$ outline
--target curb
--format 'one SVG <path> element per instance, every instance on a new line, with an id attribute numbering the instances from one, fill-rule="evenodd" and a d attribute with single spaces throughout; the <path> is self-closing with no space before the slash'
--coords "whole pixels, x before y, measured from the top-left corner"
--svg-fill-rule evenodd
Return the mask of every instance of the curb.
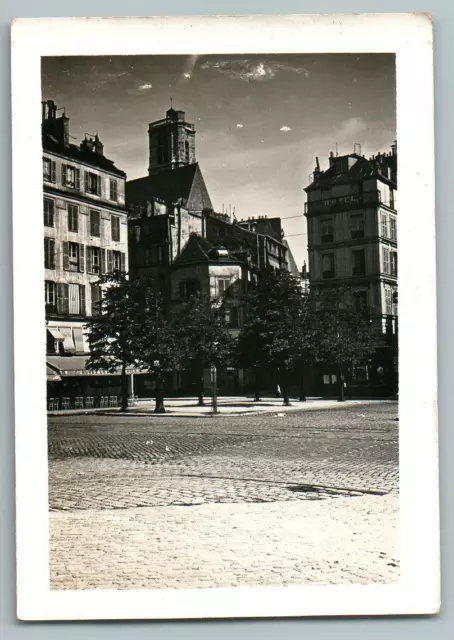
<path id="1" fill-rule="evenodd" d="M 223 417 L 242 416 L 273 415 L 321 410 L 329 410 L 339 408 L 345 408 L 355 406 L 365 406 L 377 404 L 395 404 L 397 400 L 386 399 L 382 400 L 359 400 L 340 402 L 326 406 L 295 406 L 275 408 L 268 410 L 267 409 L 255 411 L 234 411 L 222 410 L 215 414 L 209 412 L 205 413 L 191 413 L 173 412 L 169 409 L 164 413 L 154 413 L 152 409 L 148 412 L 122 412 L 115 409 L 108 410 L 68 411 L 48 412 L 47 415 L 51 417 L 76 416 L 98 415 L 103 416 L 114 416 L 134 418 L 152 417 L 157 419 L 169 417 L 174 418 L 206 418 Z"/>

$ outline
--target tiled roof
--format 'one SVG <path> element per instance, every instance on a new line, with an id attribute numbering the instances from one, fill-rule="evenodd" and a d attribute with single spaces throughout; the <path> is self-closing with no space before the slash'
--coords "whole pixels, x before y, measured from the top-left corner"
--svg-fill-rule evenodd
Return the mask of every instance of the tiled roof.
<path id="1" fill-rule="evenodd" d="M 122 177 L 126 179 L 126 173 L 115 166 L 114 162 L 103 156 L 87 149 L 82 149 L 77 146 L 72 144 L 65 146 L 50 134 L 43 134 L 42 139 L 43 151 L 53 152 L 63 156 L 71 160 L 78 161 L 96 168 L 104 170 Z"/>

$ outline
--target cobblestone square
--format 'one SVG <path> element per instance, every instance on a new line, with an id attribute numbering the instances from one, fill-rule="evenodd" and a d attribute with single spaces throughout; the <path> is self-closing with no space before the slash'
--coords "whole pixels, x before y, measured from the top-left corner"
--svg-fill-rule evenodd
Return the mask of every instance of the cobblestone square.
<path id="1" fill-rule="evenodd" d="M 333 408 L 252 415 L 197 417 L 93 415 L 54 416 L 49 418 L 49 496 L 51 548 L 51 588 L 56 589 L 202 588 L 249 585 L 254 586 L 396 583 L 399 579 L 398 521 L 398 427 L 396 402 L 339 405 Z"/>

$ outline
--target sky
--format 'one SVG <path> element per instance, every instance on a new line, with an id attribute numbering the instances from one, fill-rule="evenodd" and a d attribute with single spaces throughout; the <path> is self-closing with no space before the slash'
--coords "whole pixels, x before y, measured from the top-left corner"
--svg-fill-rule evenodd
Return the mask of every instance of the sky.
<path id="1" fill-rule="evenodd" d="M 219 56 L 130 56 L 62 57 L 42 58 L 42 100 L 51 99 L 66 109 L 73 143 L 77 144 L 87 133 L 98 133 L 107 156 L 132 179 L 147 175 L 148 159 L 148 123 L 163 118 L 170 105 L 186 112 L 186 120 L 196 125 L 196 155 L 215 210 L 234 208 L 237 220 L 263 215 L 282 218 L 286 236 L 299 267 L 307 258 L 306 222 L 303 214 L 306 188 L 318 155 L 322 169 L 327 168 L 330 151 L 341 154 L 353 152 L 355 142 L 361 144 L 361 153 L 367 156 L 389 150 L 396 137 L 395 57 L 391 54 L 333 54 L 251 55 Z"/>

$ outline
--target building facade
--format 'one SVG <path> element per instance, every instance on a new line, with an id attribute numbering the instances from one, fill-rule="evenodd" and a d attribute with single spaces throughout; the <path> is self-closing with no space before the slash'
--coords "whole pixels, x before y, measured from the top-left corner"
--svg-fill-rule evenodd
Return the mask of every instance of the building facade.
<path id="1" fill-rule="evenodd" d="M 345 286 L 352 292 L 353 298 L 351 302 L 357 309 L 366 311 L 373 323 L 380 326 L 381 330 L 387 337 L 390 347 L 387 354 L 382 354 L 384 362 L 377 364 L 374 372 L 365 371 L 359 372 L 364 384 L 379 386 L 381 377 L 384 395 L 387 387 L 395 386 L 397 378 L 397 250 L 397 146 L 393 144 L 391 152 L 367 158 L 355 153 L 335 157 L 331 152 L 328 169 L 322 171 L 317 160 L 311 184 L 305 188 L 307 199 L 305 206 L 305 214 L 307 221 L 310 286 L 316 290 Z M 369 379 L 375 373 L 374 380 Z"/>
<path id="2" fill-rule="evenodd" d="M 130 270 L 131 277 L 153 276 L 165 300 L 170 307 L 177 305 L 192 292 L 201 291 L 216 299 L 226 294 L 224 304 L 227 320 L 232 333 L 239 333 L 244 319 L 242 300 L 250 283 L 255 281 L 266 269 L 287 269 L 299 275 L 289 247 L 284 238 L 280 218 L 265 218 L 243 221 L 232 220 L 228 214 L 215 212 L 195 152 L 195 126 L 187 122 L 185 112 L 169 109 L 164 119 L 150 123 L 148 130 L 149 144 L 148 176 L 126 182 L 126 204 L 128 211 Z M 221 393 L 236 393 L 244 388 L 244 373 L 233 370 L 219 372 L 218 379 Z M 181 378 L 178 383 L 173 382 L 173 392 L 188 392 L 190 383 Z M 152 384 L 144 378 L 137 383 L 141 385 Z"/>
<path id="3" fill-rule="evenodd" d="M 88 318 L 97 313 L 97 305 L 101 299 L 102 292 L 98 282 L 100 276 L 116 270 L 128 271 L 128 232 L 125 202 L 125 173 L 117 168 L 113 162 L 105 157 L 103 146 L 98 136 L 87 136 L 78 146 L 70 143 L 69 118 L 50 100 L 43 103 L 42 135 L 43 155 L 43 193 L 45 292 L 47 343 L 47 363 L 49 374 L 49 408 L 69 408 L 75 405 L 97 403 L 100 397 L 114 397 L 119 383 L 119 376 L 105 376 L 85 370 L 89 350 L 84 325 Z"/>

